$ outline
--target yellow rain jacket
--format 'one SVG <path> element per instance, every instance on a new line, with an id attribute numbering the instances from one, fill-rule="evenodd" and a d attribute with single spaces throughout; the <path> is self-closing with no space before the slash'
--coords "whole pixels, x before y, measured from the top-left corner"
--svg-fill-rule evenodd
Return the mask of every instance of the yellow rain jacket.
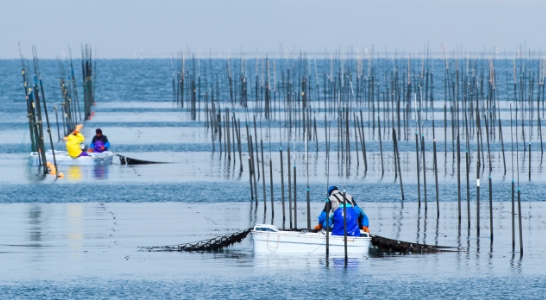
<path id="1" fill-rule="evenodd" d="M 72 133 L 67 136 L 65 140 L 66 142 L 66 148 L 69 156 L 73 158 L 77 158 L 82 152 L 80 145 L 85 140 L 84 136 L 80 133 L 76 133 L 76 134 Z"/>

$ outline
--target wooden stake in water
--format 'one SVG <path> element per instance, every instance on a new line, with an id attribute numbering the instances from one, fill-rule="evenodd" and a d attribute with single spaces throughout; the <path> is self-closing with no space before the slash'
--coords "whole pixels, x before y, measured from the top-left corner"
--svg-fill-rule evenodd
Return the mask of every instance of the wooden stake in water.
<path id="1" fill-rule="evenodd" d="M 294 228 L 293 227 L 292 218 L 292 195 L 291 178 L 291 174 L 290 155 L 290 146 L 288 146 L 287 152 L 288 180 L 288 189 L 289 197 L 288 201 L 289 206 L 288 209 L 289 221 L 290 229 Z"/>
<path id="2" fill-rule="evenodd" d="M 515 249 L 515 197 L 514 199 L 515 194 L 515 190 L 514 169 L 514 147 L 513 136 L 514 138 L 513 129 L 513 124 L 511 103 L 510 106 L 510 117 L 511 139 L 511 167 L 512 171 L 511 190 L 511 209 L 512 207 L 511 213 L 512 219 L 511 217 L 512 225 L 512 250 L 514 253 Z"/>
<path id="3" fill-rule="evenodd" d="M 417 181 L 418 201 L 418 207 L 420 210 L 421 205 L 421 201 L 420 184 L 420 169 L 419 150 L 419 136 L 418 132 L 415 133 L 416 139 L 416 163 Z"/>
<path id="4" fill-rule="evenodd" d="M 266 200 L 266 189 L 264 165 L 264 158 L 263 143 L 263 139 L 260 139 L 261 154 L 262 172 L 262 180 L 264 204 L 264 217 L 265 215 L 267 203 Z M 265 224 L 265 219 L 264 222 Z"/>
<path id="5" fill-rule="evenodd" d="M 319 148 L 318 137 L 317 130 L 316 117 L 314 117 L 314 133 L 316 145 L 316 151 L 318 154 Z"/>
<path id="6" fill-rule="evenodd" d="M 348 248 L 347 241 L 347 201 L 345 189 L 344 188 L 343 195 L 343 213 L 344 233 L 344 249 L 345 265 L 347 265 L 348 261 L 348 251 L 347 246 Z"/>
<path id="7" fill-rule="evenodd" d="M 285 202 L 284 183 L 284 174 L 283 167 L 284 169 L 283 158 L 283 151 L 281 146 L 280 151 L 280 155 L 281 181 L 281 194 L 282 212 L 283 228 L 286 228 L 285 225 L 286 220 L 285 215 Z"/>
<path id="8" fill-rule="evenodd" d="M 392 137 L 393 135 L 393 140 L 395 151 L 397 166 L 394 166 L 398 168 L 399 179 L 400 183 L 401 195 L 402 200 L 404 200 L 404 193 L 402 179 L 401 167 L 400 158 L 397 140 L 397 137 L 395 129 L 393 127 L 393 132 Z"/>
<path id="9" fill-rule="evenodd" d="M 513 180 L 512 178 L 512 190 L 510 194 L 512 195 L 512 242 L 512 252 L 515 252 L 516 250 L 516 222 L 515 218 L 516 214 L 515 201 L 514 196 L 516 191 L 514 178 Z"/>
<path id="10" fill-rule="evenodd" d="M 360 111 L 360 123 L 361 141 L 361 145 L 363 156 L 364 163 L 365 167 L 365 174 L 366 174 L 368 169 L 366 151 L 365 138 L 365 134 L 363 122 L 363 114 L 361 109 Z"/>
<path id="11" fill-rule="evenodd" d="M 461 174 L 461 170 L 460 163 L 461 165 L 460 150 L 460 136 L 461 135 L 457 134 L 457 183 L 457 190 L 458 210 L 458 223 L 460 226 L 461 222 L 462 215 L 461 202 L 461 184 L 460 180 Z"/>
<path id="12" fill-rule="evenodd" d="M 381 173 L 381 177 L 385 176 L 384 175 L 384 166 L 383 151 L 382 142 L 381 129 L 381 125 L 380 116 L 378 113 L 378 133 L 380 146 L 381 164 L 381 168 L 382 172 Z"/>
<path id="13" fill-rule="evenodd" d="M 240 167 L 240 173 L 244 172 L 243 171 L 242 152 L 241 140 L 240 125 L 240 120 L 236 119 L 235 118 L 235 113 L 233 116 L 233 119 L 235 127 L 235 132 L 237 136 L 237 143 L 239 155 Z"/>
<path id="14" fill-rule="evenodd" d="M 492 249 L 493 241 L 493 235 L 494 237 L 493 230 L 493 212 L 492 189 L 492 180 L 491 175 L 488 176 L 489 188 L 489 203 L 490 221 L 490 239 L 491 247 Z"/>
<path id="15" fill-rule="evenodd" d="M 296 187 L 297 189 L 296 180 L 297 176 L 296 175 L 296 165 L 295 162 L 293 167 L 294 169 L 294 185 L 293 183 L 294 191 L 294 196 L 293 200 L 294 206 L 294 213 L 293 211 L 294 217 L 294 229 L 297 229 L 297 200 Z"/>
<path id="16" fill-rule="evenodd" d="M 484 118 L 486 131 L 486 135 L 488 156 L 489 170 L 489 174 L 491 174 L 492 170 L 491 155 L 490 151 L 489 130 L 489 124 L 487 116 L 487 114 L 484 114 Z"/>
<path id="17" fill-rule="evenodd" d="M 478 158 L 476 168 L 476 173 L 477 177 L 476 182 L 476 218 L 477 226 L 476 224 L 477 234 L 478 239 L 479 241 L 480 231 L 480 159 Z M 478 152 L 478 156 L 479 158 L 479 150 Z"/>
<path id="18" fill-rule="evenodd" d="M 433 153 L 434 165 L 435 183 L 436 201 L 437 213 L 437 217 L 438 219 L 440 215 L 439 202 L 439 193 L 438 178 L 438 174 L 437 155 L 437 143 L 436 139 L 433 139 Z"/>
<path id="19" fill-rule="evenodd" d="M 423 163 L 423 185 L 424 191 L 423 189 L 424 194 L 424 198 L 425 212 L 427 209 L 427 197 L 426 178 L 426 163 L 425 154 L 426 154 L 425 150 L 424 135 L 422 135 L 421 138 L 422 157 Z"/>
<path id="20" fill-rule="evenodd" d="M 40 74 L 38 74 L 39 76 L 39 83 L 42 101 L 44 109 L 45 119 L 46 119 L 47 131 L 50 143 L 50 146 L 53 152 L 53 164 L 56 171 L 57 167 L 56 156 L 54 150 L 54 145 L 51 133 L 49 118 L 47 108 L 44 90 L 43 85 L 42 78 Z M 59 173 L 57 172 L 55 173 L 56 177 L 59 177 Z M 49 172 L 49 170 L 46 171 Z M 46 165 L 47 167 L 47 162 Z"/>
<path id="21" fill-rule="evenodd" d="M 256 119 L 256 115 L 253 115 L 253 119 L 254 131 L 255 141 L 256 145 L 253 144 L 252 147 L 253 151 L 255 148 L 255 153 L 251 154 L 256 158 L 253 165 L 256 170 L 257 168 L 257 180 L 261 179 L 260 178 L 260 169 L 258 159 L 258 149 L 257 142 L 258 138 L 257 131 Z"/>
<path id="22" fill-rule="evenodd" d="M 539 115 L 538 120 L 538 127 L 540 140 L 541 150 L 541 160 L 540 164 L 542 167 L 543 157 L 543 143 L 542 134 L 541 123 L 541 119 Z"/>
<path id="23" fill-rule="evenodd" d="M 55 104 L 54 108 L 56 121 L 58 137 L 58 141 L 60 141 L 61 140 L 60 131 L 59 123 L 58 112 L 57 106 Z"/>
<path id="24" fill-rule="evenodd" d="M 519 227 L 519 233 L 520 251 L 520 256 L 523 256 L 523 248 L 522 229 L 521 210 L 521 191 L 519 187 L 518 187 L 517 191 L 518 199 L 518 209 Z"/>
<path id="25" fill-rule="evenodd" d="M 257 188 L 256 170 L 255 167 L 257 164 L 252 161 L 256 160 L 256 159 L 254 155 L 253 144 L 253 140 L 252 135 L 249 135 L 249 151 L 248 153 L 250 160 L 249 159 L 250 165 L 250 173 L 251 177 L 253 180 L 253 189 L 252 191 L 254 195 L 254 198 L 256 202 L 256 206 L 258 205 Z"/>
<path id="26" fill-rule="evenodd" d="M 353 125 L 355 140 L 355 150 L 357 162 L 356 164 L 357 166 L 357 174 L 358 172 L 358 168 L 360 165 L 358 151 L 359 153 L 359 138 L 360 138 L 358 122 L 359 122 L 356 113 L 354 113 L 353 116 L 353 121 L 354 119 Z"/>
<path id="27" fill-rule="evenodd" d="M 307 228 L 311 230 L 311 216 L 310 199 L 310 195 L 309 176 L 309 166 L 308 155 L 307 138 L 305 143 L 306 147 L 306 193 L 307 213 Z"/>
<path id="28" fill-rule="evenodd" d="M 529 142 L 529 181 L 531 181 L 531 142 Z"/>
<path id="29" fill-rule="evenodd" d="M 524 255 L 523 254 L 522 235 L 522 231 L 521 210 L 521 199 L 519 173 L 519 151 L 517 127 L 518 120 L 517 119 L 517 106 L 515 111 L 516 121 L 515 119 L 516 127 L 516 163 L 517 179 L 518 185 L 517 189 L 518 201 L 518 217 L 519 229 L 520 251 L 520 256 Z M 525 142 L 522 143 L 525 145 Z"/>
<path id="30" fill-rule="evenodd" d="M 330 132 L 330 128 L 329 124 L 326 120 L 326 115 L 325 118 L 325 126 L 326 160 L 326 180 L 327 178 L 326 187 L 326 191 L 328 190 L 329 186 L 329 154 L 330 140 L 329 136 Z M 331 203 L 328 197 L 328 192 L 326 198 L 326 226 L 326 249 L 325 251 L 327 264 L 328 263 L 329 249 L 329 243 L 330 227 L 329 216 L 331 208 Z"/>
<path id="31" fill-rule="evenodd" d="M 444 160 L 446 172 L 447 174 L 447 166 L 446 168 L 447 160 L 447 106 L 448 105 L 444 104 Z"/>
<path id="32" fill-rule="evenodd" d="M 506 165 L 505 152 L 505 150 L 503 137 L 501 121 L 500 116 L 498 120 L 499 128 L 499 135 L 501 143 L 502 154 L 503 158 L 504 174 L 505 176 L 507 171 Z"/>
<path id="33" fill-rule="evenodd" d="M 230 126 L 230 117 L 229 108 L 226 108 L 225 110 L 225 114 L 224 118 L 225 122 L 226 142 L 227 143 L 226 147 L 227 151 L 226 152 L 228 160 L 229 161 L 231 161 L 231 145 Z"/>
<path id="34" fill-rule="evenodd" d="M 273 226 L 274 218 L 274 198 L 273 175 L 273 168 L 271 156 L 271 152 L 270 155 L 269 163 L 270 175 L 270 190 L 271 208 L 271 223 Z"/>
<path id="35" fill-rule="evenodd" d="M 393 154 L 394 170 L 395 174 L 394 175 L 394 181 L 396 181 L 398 177 L 398 159 L 396 151 L 396 146 L 395 133 L 395 129 L 396 128 L 392 127 L 393 132 L 392 130 L 391 136 L 393 139 Z"/>
<path id="36" fill-rule="evenodd" d="M 469 152 L 467 149 L 465 152 L 466 165 L 465 163 L 466 177 L 466 185 L 467 205 L 467 223 L 468 233 L 470 236 L 471 224 L 471 217 L 470 196 L 470 163 Z"/>
<path id="37" fill-rule="evenodd" d="M 249 174 L 250 190 L 251 196 L 251 200 L 254 200 L 254 193 L 252 175 L 252 169 L 251 156 L 249 156 L 248 159 Z M 257 198 L 256 200 L 256 205 L 257 203 Z"/>

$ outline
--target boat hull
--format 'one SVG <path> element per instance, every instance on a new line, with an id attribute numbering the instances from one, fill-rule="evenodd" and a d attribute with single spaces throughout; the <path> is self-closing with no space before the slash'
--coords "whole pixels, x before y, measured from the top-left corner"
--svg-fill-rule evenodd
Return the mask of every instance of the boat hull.
<path id="1" fill-rule="evenodd" d="M 276 226 L 265 224 L 257 224 L 251 232 L 254 249 L 254 253 L 258 255 L 275 253 L 279 254 L 318 255 L 324 255 L 326 250 L 326 231 L 313 232 L 307 231 L 295 231 L 279 230 Z M 363 257 L 367 256 L 371 245 L 371 238 L 368 234 L 363 232 L 363 235 L 359 237 L 347 236 L 347 255 L 353 257 Z M 345 252 L 344 240 L 344 236 L 333 236 L 329 232 L 329 254 L 332 256 L 343 256 Z"/>
<path id="2" fill-rule="evenodd" d="M 55 158 L 56 164 L 61 166 L 80 165 L 107 165 L 112 164 L 114 155 L 114 153 L 109 151 L 105 151 L 101 153 L 95 152 L 88 153 L 90 156 L 84 156 L 76 158 L 73 158 L 68 155 L 66 151 L 61 151 L 55 150 Z M 40 163 L 40 159 L 37 152 L 30 152 L 30 164 L 33 166 L 38 166 Z M 53 152 L 49 149 L 46 153 L 46 158 L 47 162 L 53 163 Z"/>

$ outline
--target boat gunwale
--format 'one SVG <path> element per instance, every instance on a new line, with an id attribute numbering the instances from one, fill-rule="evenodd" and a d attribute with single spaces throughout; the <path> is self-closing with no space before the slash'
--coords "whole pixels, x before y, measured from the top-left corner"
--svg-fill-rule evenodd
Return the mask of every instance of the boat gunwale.
<path id="1" fill-rule="evenodd" d="M 326 235 L 326 230 L 312 231 L 306 229 L 300 230 L 280 230 L 273 225 L 265 224 L 257 224 L 251 231 L 254 240 L 255 236 L 258 241 L 267 241 L 272 236 L 283 237 L 288 240 L 279 241 L 283 243 L 297 243 L 297 239 L 305 239 L 306 244 L 313 245 L 325 245 Z M 365 236 L 347 236 L 348 246 L 355 247 L 362 247 L 364 242 L 371 244 L 372 237 L 369 234 L 364 232 Z M 339 244 L 344 242 L 344 236 L 333 235 L 329 232 L 329 238 L 332 246 L 338 246 Z M 256 230 L 262 228 L 271 230 Z"/>

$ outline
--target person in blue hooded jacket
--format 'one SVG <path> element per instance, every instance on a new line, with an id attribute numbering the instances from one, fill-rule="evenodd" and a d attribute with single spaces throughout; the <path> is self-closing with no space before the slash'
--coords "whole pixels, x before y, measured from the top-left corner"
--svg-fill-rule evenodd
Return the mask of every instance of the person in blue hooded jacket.
<path id="1" fill-rule="evenodd" d="M 90 152 L 102 152 L 106 151 L 110 148 L 110 144 L 108 139 L 107 136 L 102 134 L 102 130 L 99 128 L 96 129 L 96 134 L 93 138 L 91 143 L 90 144 Z"/>
<path id="2" fill-rule="evenodd" d="M 328 198 L 322 211 L 318 218 L 319 224 L 315 226 L 315 230 L 320 230 L 327 225 L 326 221 L 328 216 L 329 227 L 332 228 L 332 235 L 344 235 L 344 220 L 343 213 L 346 209 L 347 235 L 350 236 L 360 236 L 360 231 L 361 229 L 369 234 L 369 219 L 362 209 L 356 204 L 356 202 L 350 194 L 340 192 L 337 186 L 330 186 L 328 190 Z"/>

